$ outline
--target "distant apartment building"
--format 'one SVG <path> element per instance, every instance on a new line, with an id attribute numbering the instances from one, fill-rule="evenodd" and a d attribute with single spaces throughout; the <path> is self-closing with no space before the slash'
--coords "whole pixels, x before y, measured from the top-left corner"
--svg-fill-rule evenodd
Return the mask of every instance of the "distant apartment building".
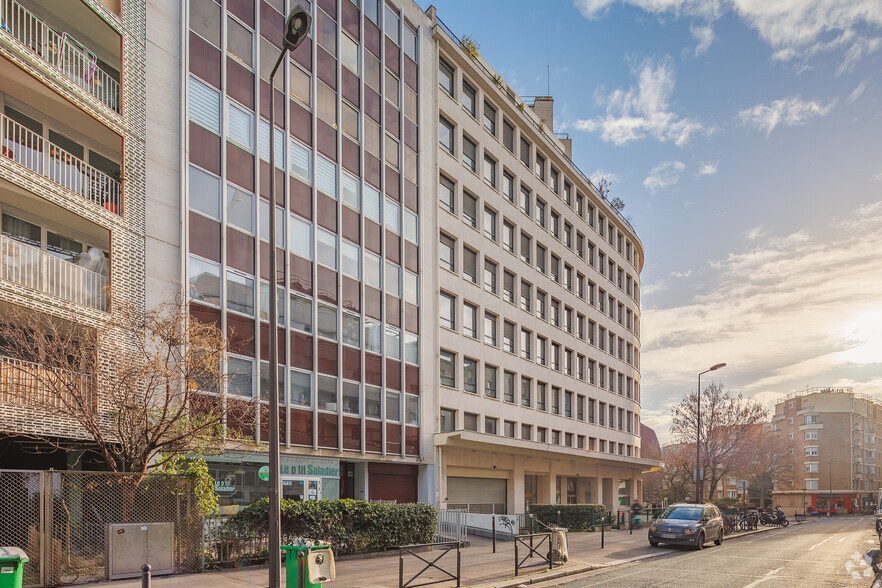
<path id="1" fill-rule="evenodd" d="M 641 496 L 642 471 L 659 462 L 641 458 L 640 413 L 639 274 L 644 258 L 643 247 L 632 226 L 605 199 L 571 161 L 571 140 L 555 135 L 552 97 L 520 98 L 465 39 L 459 39 L 430 11 L 437 48 L 434 79 L 438 122 L 437 203 L 425 213 L 436 219 L 438 304 L 437 347 L 440 364 L 438 395 L 440 432 L 435 437 L 440 506 L 480 512 L 521 513 L 532 503 L 601 503 L 610 508 Z"/>
<path id="2" fill-rule="evenodd" d="M 0 321 L 17 306 L 35 310 L 81 340 L 95 338 L 115 309 L 112 303 L 123 302 L 142 308 L 146 302 L 145 256 L 148 209 L 145 170 L 146 117 L 145 50 L 146 16 L 144 3 L 114 0 L 53 1 L 43 0 L 1 0 L 0 5 L 0 217 Z M 43 406 L 44 390 L 30 384 L 32 375 L 46 370 L 39 350 L 13 357 L 0 341 L 0 452 L 3 468 L 88 468 L 77 453 L 51 452 L 45 443 L 19 436 L 26 435 L 48 438 L 62 447 L 87 437 L 74 422 Z M 99 411 L 103 403 L 101 390 L 115 359 L 102 348 L 95 362 L 95 373 L 77 373 L 84 394 Z M 162 281 L 160 267 L 153 275 Z"/>
<path id="3" fill-rule="evenodd" d="M 877 434 L 882 433 L 882 403 L 866 395 L 853 392 L 852 388 L 828 388 L 814 387 L 788 395 L 777 402 L 772 423 L 774 430 L 782 432 L 790 442 L 796 465 L 794 479 L 784 484 L 778 483 L 773 493 L 773 500 L 787 510 L 794 509 L 801 511 L 804 505 L 807 510 L 849 512 L 856 508 L 873 506 L 882 485 L 882 474 L 877 456 Z"/>

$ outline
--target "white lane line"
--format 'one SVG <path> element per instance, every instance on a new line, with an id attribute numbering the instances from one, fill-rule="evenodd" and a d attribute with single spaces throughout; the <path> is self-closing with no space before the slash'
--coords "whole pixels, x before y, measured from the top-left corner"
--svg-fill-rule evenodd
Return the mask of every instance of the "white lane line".
<path id="1" fill-rule="evenodd" d="M 841 538 L 838 542 L 840 543 L 846 539 L 848 537 L 845 537 Z"/>
<path id="2" fill-rule="evenodd" d="M 776 574 L 784 568 L 777 568 L 768 572 L 762 577 L 747 585 L 743 588 L 752 588 L 768 580 L 773 579 Z"/>
<path id="3" fill-rule="evenodd" d="M 828 537 L 828 538 L 824 540 L 817 544 L 810 547 L 808 551 L 812 551 L 813 550 L 817 547 L 824 544 L 825 543 L 831 539 L 832 539 L 832 537 Z"/>

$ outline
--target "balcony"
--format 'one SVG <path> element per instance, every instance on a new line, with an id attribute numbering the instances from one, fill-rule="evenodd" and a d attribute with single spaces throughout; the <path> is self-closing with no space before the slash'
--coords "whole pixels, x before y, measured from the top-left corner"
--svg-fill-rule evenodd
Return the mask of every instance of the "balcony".
<path id="1" fill-rule="evenodd" d="M 95 54 L 69 34 L 60 32 L 52 28 L 15 0 L 0 0 L 0 34 L 11 36 L 31 53 L 50 66 L 114 112 L 119 112 L 119 82 L 98 66 L 98 60 Z"/>
<path id="2" fill-rule="evenodd" d="M 12 358 L 0 354 L 0 402 L 4 402 L 59 409 L 70 408 L 95 408 L 94 376 L 65 370 L 47 368 L 40 364 Z"/>
<path id="3" fill-rule="evenodd" d="M 51 255 L 37 248 L 0 234 L 0 279 L 67 300 L 75 304 L 106 312 L 108 308 L 106 265 L 106 260 L 101 256 L 84 253 L 76 264 Z"/>
<path id="4" fill-rule="evenodd" d="M 61 185 L 89 201 L 119 215 L 120 201 L 120 182 L 10 118 L 4 114 L 0 114 L 0 156 L 6 157 L 43 176 Z"/>

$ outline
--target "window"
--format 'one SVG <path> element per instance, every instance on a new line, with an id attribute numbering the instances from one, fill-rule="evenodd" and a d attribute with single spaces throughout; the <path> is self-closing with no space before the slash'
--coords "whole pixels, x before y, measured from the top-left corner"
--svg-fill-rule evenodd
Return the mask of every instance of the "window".
<path id="1" fill-rule="evenodd" d="M 478 414 L 472 413 L 464 412 L 463 417 L 463 429 L 470 431 L 478 431 Z"/>
<path id="2" fill-rule="evenodd" d="M 400 421 L 400 393 L 398 392 L 386 391 L 386 420 L 396 422 Z"/>
<path id="3" fill-rule="evenodd" d="M 514 177 L 507 172 L 503 172 L 503 194 L 508 201 L 514 203 Z"/>
<path id="4" fill-rule="evenodd" d="M 441 408 L 440 411 L 440 432 L 443 433 L 455 431 L 456 419 L 456 411 L 451 409 Z"/>
<path id="5" fill-rule="evenodd" d="M 220 266 L 214 263 L 192 256 L 190 256 L 188 265 L 189 283 L 189 295 L 191 299 L 214 306 L 219 306 L 221 301 L 221 275 Z"/>
<path id="6" fill-rule="evenodd" d="M 503 245 L 506 250 L 511 253 L 514 253 L 514 226 L 505 219 L 503 222 Z"/>
<path id="7" fill-rule="evenodd" d="M 529 168 L 531 160 L 530 153 L 531 145 L 525 138 L 521 137 L 520 144 L 520 158 L 523 164 Z"/>
<path id="8" fill-rule="evenodd" d="M 311 299 L 292 293 L 290 294 L 290 328 L 308 333 L 312 333 L 312 303 Z"/>
<path id="9" fill-rule="evenodd" d="M 478 255 L 477 252 L 467 247 L 463 247 L 463 258 L 462 262 L 463 268 L 463 273 L 464 277 L 473 283 L 477 285 L 477 259 Z"/>
<path id="10" fill-rule="evenodd" d="M 442 116 L 439 119 L 439 143 L 445 150 L 451 154 L 455 154 L 454 141 L 454 125 Z"/>
<path id="11" fill-rule="evenodd" d="M 536 296 L 536 316 L 542 320 L 546 320 L 546 293 L 541 291 L 537 289 Z"/>
<path id="12" fill-rule="evenodd" d="M 446 269 L 452 272 L 456 272 L 455 255 L 455 240 L 448 236 L 441 233 L 440 239 L 439 254 L 439 260 L 442 268 Z"/>
<path id="13" fill-rule="evenodd" d="M 485 312 L 484 323 L 484 342 L 489 345 L 495 347 L 498 345 L 497 338 L 497 323 L 498 319 L 496 315 L 494 315 L 489 312 Z"/>
<path id="14" fill-rule="evenodd" d="M 805 440 L 817 440 L 818 438 L 818 431 L 814 430 L 815 431 L 806 431 L 805 434 Z"/>
<path id="15" fill-rule="evenodd" d="M 497 378 L 498 368 L 494 366 L 485 364 L 485 372 L 484 376 L 485 386 L 485 395 L 489 398 L 497 398 Z"/>
<path id="16" fill-rule="evenodd" d="M 525 215 L 530 216 L 531 214 L 531 202 L 532 198 L 531 193 L 528 187 L 522 185 L 520 189 L 520 209 Z"/>
<path id="17" fill-rule="evenodd" d="M 323 376 L 317 376 L 317 404 L 319 409 L 327 411 L 337 412 L 337 377 Z"/>
<path id="18" fill-rule="evenodd" d="M 495 242 L 497 241 L 497 233 L 496 222 L 497 216 L 496 212 L 489 208 L 485 207 L 484 209 L 483 228 L 485 236 Z"/>
<path id="19" fill-rule="evenodd" d="M 474 142 L 463 136 L 463 163 L 467 168 L 473 172 L 477 173 L 477 146 Z"/>
<path id="20" fill-rule="evenodd" d="M 515 147 L 515 129 L 507 120 L 503 120 L 503 144 L 509 152 L 514 153 Z"/>
<path id="21" fill-rule="evenodd" d="M 531 313 L 532 293 L 532 285 L 528 282 L 521 280 L 521 286 L 520 303 L 521 309 Z"/>
<path id="22" fill-rule="evenodd" d="M 496 130 L 496 109 L 488 103 L 484 101 L 483 122 L 485 128 L 491 135 L 495 136 Z"/>
<path id="23" fill-rule="evenodd" d="M 321 264 L 335 270 L 337 269 L 337 238 L 336 234 L 330 232 L 320 228 L 316 232 L 316 261 Z"/>
<path id="24" fill-rule="evenodd" d="M 491 158 L 488 154 L 484 154 L 484 179 L 488 184 L 494 188 L 496 188 L 496 161 Z"/>
<path id="25" fill-rule="evenodd" d="M 537 336 L 537 349 L 536 354 L 538 363 L 543 366 L 547 365 L 547 359 L 546 355 L 547 347 L 547 339 L 541 336 Z"/>
<path id="26" fill-rule="evenodd" d="M 473 338 L 477 338 L 477 307 L 469 303 L 463 302 L 463 335 Z"/>
<path id="27" fill-rule="evenodd" d="M 317 334 L 321 337 L 336 341 L 337 339 L 337 312 L 335 307 L 322 304 L 318 304 L 317 315 Z"/>
<path id="28" fill-rule="evenodd" d="M 817 456 L 819 455 L 818 446 L 806 446 L 805 449 L 805 456 Z"/>
<path id="29" fill-rule="evenodd" d="M 817 473 L 819 470 L 819 464 L 816 462 L 812 463 L 806 463 L 805 466 L 805 472 L 808 473 Z"/>
<path id="30" fill-rule="evenodd" d="M 522 260 L 528 264 L 531 264 L 532 240 L 528 234 L 521 232 L 520 253 Z"/>
<path id="31" fill-rule="evenodd" d="M 250 316 L 254 316 L 254 279 L 232 271 L 227 269 L 226 275 L 227 297 L 227 309 L 245 314 Z"/>
<path id="32" fill-rule="evenodd" d="M 445 176 L 441 174 L 439 185 L 439 204 L 446 210 L 451 213 L 455 214 L 455 186 L 454 182 Z"/>
<path id="33" fill-rule="evenodd" d="M 448 387 L 455 388 L 456 386 L 455 370 L 456 354 L 445 350 L 440 350 L 440 385 Z"/>
<path id="34" fill-rule="evenodd" d="M 476 117 L 476 91 L 463 79 L 462 90 L 462 103 L 463 107 L 472 117 Z"/>
<path id="35" fill-rule="evenodd" d="M 235 395 L 249 398 L 253 397 L 253 360 L 244 358 L 229 356 L 227 359 L 227 393 L 231 395 Z"/>
<path id="36" fill-rule="evenodd" d="M 521 405 L 525 407 L 532 407 L 532 381 L 530 378 L 522 376 L 521 379 Z"/>
<path id="37" fill-rule="evenodd" d="M 486 434 L 497 435 L 497 431 L 498 419 L 491 417 L 484 417 L 485 431 Z"/>
<path id="38" fill-rule="evenodd" d="M 454 69 L 443 59 L 439 59 L 439 85 L 452 97 L 454 97 Z"/>
<path id="39" fill-rule="evenodd" d="M 543 181 L 546 181 L 545 161 L 545 157 L 537 152 L 535 159 L 535 172 L 539 179 Z"/>
<path id="40" fill-rule="evenodd" d="M 463 191 L 463 209 L 462 214 L 464 222 L 473 228 L 477 228 L 477 199 L 467 192 Z"/>
<path id="41" fill-rule="evenodd" d="M 477 394 L 477 360 L 467 357 L 463 357 L 463 383 L 464 391 L 470 393 Z"/>
<path id="42" fill-rule="evenodd" d="M 503 400 L 506 402 L 515 403 L 515 373 L 506 370 L 504 371 L 503 388 Z"/>
<path id="43" fill-rule="evenodd" d="M 484 289 L 494 294 L 497 294 L 497 265 L 496 263 L 485 258 L 484 263 Z"/>
<path id="44" fill-rule="evenodd" d="M 440 299 L 439 303 L 440 309 L 440 316 L 441 326 L 449 329 L 456 330 L 456 325 L 455 315 L 456 311 L 456 297 L 453 295 L 442 291 L 440 294 Z"/>
<path id="45" fill-rule="evenodd" d="M 227 134 L 230 140 L 249 152 L 254 154 L 255 142 L 255 132 L 254 127 L 255 117 L 254 113 L 238 106 L 230 101 L 228 112 L 228 123 Z"/>
<path id="46" fill-rule="evenodd" d="M 521 328 L 521 358 L 528 360 L 532 360 L 532 334 L 529 330 Z"/>
<path id="47" fill-rule="evenodd" d="M 504 301 L 514 304 L 515 275 L 505 269 L 504 274 L 503 295 Z"/>
<path id="48" fill-rule="evenodd" d="M 537 197 L 535 208 L 535 220 L 541 227 L 545 228 L 546 224 L 546 203 Z"/>
<path id="49" fill-rule="evenodd" d="M 504 321 L 503 342 L 503 350 L 509 353 L 515 353 L 515 325 L 507 320 Z"/>
<path id="50" fill-rule="evenodd" d="M 552 387 L 551 392 L 551 412 L 556 415 L 560 414 L 560 388 L 556 387 Z"/>
<path id="51" fill-rule="evenodd" d="M 546 253 L 547 251 L 545 247 L 537 242 L 536 249 L 536 266 L 539 271 L 544 274 L 546 273 Z"/>
<path id="52" fill-rule="evenodd" d="M 524 424 L 521 425 L 521 439 L 528 440 L 532 440 L 532 425 Z"/>
<path id="53" fill-rule="evenodd" d="M 344 344 L 350 345 L 356 347 L 360 347 L 360 339 L 361 331 L 360 318 L 358 315 L 347 312 L 343 312 L 342 317 L 342 339 Z"/>

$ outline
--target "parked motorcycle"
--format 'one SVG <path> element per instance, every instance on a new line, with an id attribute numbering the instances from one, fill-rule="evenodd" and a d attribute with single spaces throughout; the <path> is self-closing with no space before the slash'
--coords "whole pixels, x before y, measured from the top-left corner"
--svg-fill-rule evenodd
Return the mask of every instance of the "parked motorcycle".
<path id="1" fill-rule="evenodd" d="M 783 527 L 787 527 L 789 525 L 789 521 L 783 509 L 778 505 L 775 510 L 775 523 Z"/>
<path id="2" fill-rule="evenodd" d="M 864 560 L 871 568 L 874 574 L 874 579 L 871 588 L 882 588 L 882 551 L 879 549 L 870 549 L 864 555 Z"/>

